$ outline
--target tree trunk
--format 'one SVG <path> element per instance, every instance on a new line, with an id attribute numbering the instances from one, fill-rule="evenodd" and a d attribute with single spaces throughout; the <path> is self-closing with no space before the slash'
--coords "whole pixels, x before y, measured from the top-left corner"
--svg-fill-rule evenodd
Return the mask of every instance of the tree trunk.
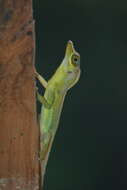
<path id="1" fill-rule="evenodd" d="M 34 59 L 34 26 L 32 14 L 32 0 L 0 0 L 0 190 L 39 190 L 39 163 L 38 158 L 39 140 L 39 136 L 37 123 L 36 118 L 35 89 L 34 72 L 34 67 L 33 63 Z"/>

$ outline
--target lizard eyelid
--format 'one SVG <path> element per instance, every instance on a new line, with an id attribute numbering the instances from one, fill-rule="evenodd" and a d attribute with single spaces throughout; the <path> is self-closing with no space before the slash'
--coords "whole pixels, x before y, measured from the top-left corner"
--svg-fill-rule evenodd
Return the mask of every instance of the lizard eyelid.
<path id="1" fill-rule="evenodd" d="M 74 66 L 78 66 L 80 63 L 80 56 L 76 55 L 78 54 L 73 54 L 71 58 L 72 63 Z"/>

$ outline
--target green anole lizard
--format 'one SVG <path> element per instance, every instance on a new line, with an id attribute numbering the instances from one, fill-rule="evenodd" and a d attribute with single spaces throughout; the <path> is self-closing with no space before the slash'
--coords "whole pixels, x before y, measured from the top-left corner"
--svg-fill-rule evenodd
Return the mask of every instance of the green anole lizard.
<path id="1" fill-rule="evenodd" d="M 44 160 L 46 163 L 49 155 L 49 154 L 58 125 L 62 108 L 65 96 L 67 92 L 70 88 L 76 84 L 79 79 L 80 75 L 80 55 L 75 50 L 72 41 L 68 41 L 66 49 L 65 56 L 61 64 L 48 82 L 39 74 L 36 71 L 36 76 L 37 78 L 45 89 L 44 97 L 37 92 L 37 97 L 39 101 L 43 104 L 40 115 L 40 159 L 41 165 L 44 164 Z M 44 171 L 44 167 L 43 165 L 43 169 Z"/>

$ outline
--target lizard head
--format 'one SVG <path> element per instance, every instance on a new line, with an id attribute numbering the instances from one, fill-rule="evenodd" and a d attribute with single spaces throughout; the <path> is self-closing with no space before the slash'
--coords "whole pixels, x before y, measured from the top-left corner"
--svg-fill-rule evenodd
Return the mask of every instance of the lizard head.
<path id="1" fill-rule="evenodd" d="M 64 66 L 66 74 L 66 80 L 68 88 L 68 89 L 75 85 L 79 79 L 80 75 L 80 57 L 79 53 L 76 52 L 73 45 L 72 41 L 68 41 L 66 48 L 65 56 L 64 61 Z"/>
<path id="2" fill-rule="evenodd" d="M 66 48 L 65 55 L 63 60 L 61 64 L 56 71 L 51 79 L 48 83 L 52 86 L 56 85 L 57 83 L 57 89 L 59 89 L 59 93 L 61 90 L 61 92 L 66 91 L 75 85 L 79 79 L 80 75 L 80 57 L 79 53 L 76 52 L 73 45 L 72 41 L 68 41 Z"/>

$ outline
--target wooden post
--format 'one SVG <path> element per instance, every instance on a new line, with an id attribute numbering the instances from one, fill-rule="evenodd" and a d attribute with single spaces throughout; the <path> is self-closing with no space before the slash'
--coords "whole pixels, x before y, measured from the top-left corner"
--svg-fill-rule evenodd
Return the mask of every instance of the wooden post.
<path id="1" fill-rule="evenodd" d="M 32 0 L 0 0 L 0 190 L 39 190 L 39 163 L 38 158 L 39 140 L 39 136 L 37 123 L 36 118 L 35 90 L 34 67 L 34 37 L 34 26 L 32 14 Z"/>

